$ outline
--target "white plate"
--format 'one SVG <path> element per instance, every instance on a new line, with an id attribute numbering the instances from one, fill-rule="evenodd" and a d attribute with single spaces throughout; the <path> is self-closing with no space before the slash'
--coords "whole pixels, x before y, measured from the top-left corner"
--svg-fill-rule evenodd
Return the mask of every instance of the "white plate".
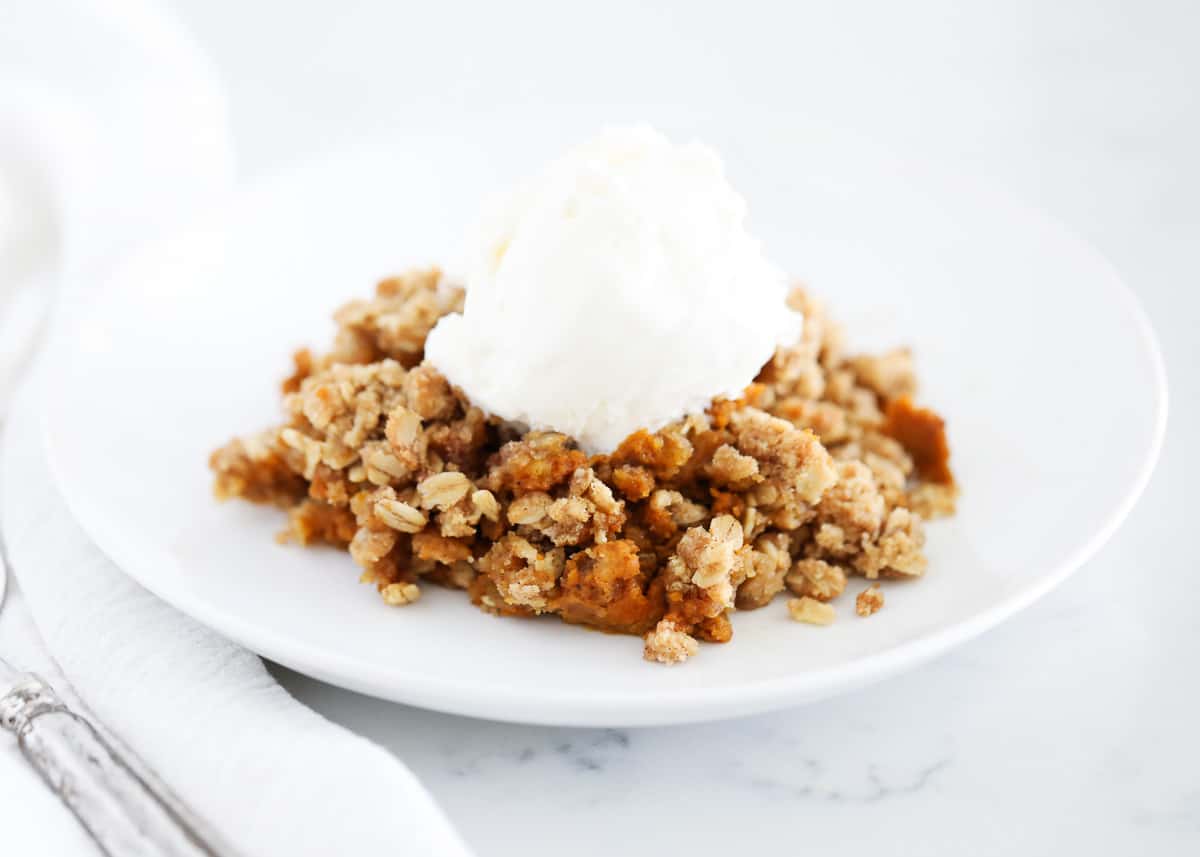
<path id="1" fill-rule="evenodd" d="M 642 662 L 640 639 L 591 633 L 555 621 L 498 620 L 481 613 L 461 594 L 428 588 L 419 604 L 401 610 L 385 606 L 343 552 L 278 546 L 279 511 L 211 500 L 207 453 L 232 435 L 268 424 L 278 417 L 277 385 L 294 345 L 329 342 L 331 310 L 345 298 L 368 293 L 375 279 L 413 263 L 445 260 L 481 193 L 558 151 L 561 141 L 545 135 L 535 147 L 491 135 L 486 147 L 426 136 L 304 165 L 244 193 L 229 210 L 128 259 L 108 276 L 96 300 L 60 329 L 44 424 L 55 473 L 73 511 L 97 543 L 132 576 L 171 604 L 271 659 L 335 684 L 406 703 L 488 718 L 560 724 L 635 725 L 711 719 L 803 703 L 897 673 L 980 633 L 1039 597 L 1083 563 L 1112 534 L 1144 486 L 1159 451 L 1166 415 L 1165 375 L 1152 332 L 1136 301 L 1105 260 L 1053 222 L 978 182 L 903 164 L 821 128 L 730 140 L 714 133 L 772 255 L 823 294 L 859 344 L 914 343 L 927 401 L 946 415 L 964 495 L 958 517 L 930 528 L 930 571 L 922 581 L 887 587 L 887 607 L 867 622 L 852 615 L 853 587 L 829 629 L 791 623 L 782 602 L 735 617 L 735 641 L 727 646 L 705 645 L 696 659 L 674 670 Z"/>

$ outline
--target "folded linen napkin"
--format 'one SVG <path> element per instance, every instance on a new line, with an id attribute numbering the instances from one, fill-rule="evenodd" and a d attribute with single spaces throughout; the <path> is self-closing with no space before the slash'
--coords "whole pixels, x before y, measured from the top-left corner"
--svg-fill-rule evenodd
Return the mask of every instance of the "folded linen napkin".
<path id="1" fill-rule="evenodd" d="M 325 720 L 288 696 L 254 656 L 170 608 L 123 575 L 89 540 L 69 514 L 48 469 L 41 443 L 36 373 L 11 402 L 2 387 L 20 365 L 20 353 L 0 342 L 0 409 L 7 413 L 0 471 L 0 528 L 18 585 L 0 614 L 0 653 L 17 667 L 40 671 L 73 706 L 96 717 L 244 855 L 408 854 L 465 857 L 467 850 L 431 798 L 402 763 L 381 748 Z M 30 268 L 0 265 L 0 333 L 12 327 L 26 337 L 33 313 L 13 314 L 5 290 L 15 283 L 36 301 L 49 269 L 68 302 L 93 281 L 89 272 L 220 195 L 231 184 L 232 159 L 220 90 L 201 52 L 151 0 L 45 0 L 16 9 L 0 29 L 0 180 L 0 192 L 15 202 L 0 211 L 0 251 L 10 236 L 53 257 L 35 280 L 5 280 L 5 274 Z M 0 732 L 0 828 L 6 853 L 63 855 L 96 852 L 78 825 L 20 760 L 11 737 Z"/>
<path id="2" fill-rule="evenodd" d="M 256 657 L 174 610 L 134 583 L 100 553 L 71 518 L 51 477 L 41 444 L 36 376 L 18 395 L 5 436 L 0 473 L 0 520 L 10 561 L 25 600 L 49 651 L 87 707 L 161 776 L 181 798 L 246 855 L 412 854 L 463 857 L 469 853 L 416 777 L 387 751 L 322 718 L 290 697 Z"/>

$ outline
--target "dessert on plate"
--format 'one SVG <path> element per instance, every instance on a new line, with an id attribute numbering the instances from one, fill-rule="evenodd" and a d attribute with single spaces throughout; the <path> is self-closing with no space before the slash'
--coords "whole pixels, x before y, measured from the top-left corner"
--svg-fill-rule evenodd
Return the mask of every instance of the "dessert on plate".
<path id="1" fill-rule="evenodd" d="M 647 660 L 682 663 L 705 642 L 728 642 L 735 611 L 763 608 L 785 593 L 790 617 L 817 626 L 835 621 L 843 591 L 854 588 L 852 612 L 869 617 L 885 605 L 882 581 L 919 577 L 926 569 L 924 521 L 953 513 L 957 492 L 942 418 L 917 404 L 913 356 L 904 348 L 877 355 L 847 353 L 840 330 L 808 289 L 791 285 L 745 228 L 745 201 L 729 186 L 717 155 L 697 143 L 678 147 L 647 127 L 606 131 L 487 207 L 468 245 L 464 278 L 419 269 L 379 282 L 373 296 L 339 308 L 334 343 L 327 352 L 298 351 L 283 387 L 284 423 L 231 441 L 210 456 L 217 494 L 286 508 L 285 541 L 345 548 L 388 605 L 411 606 L 427 584 L 461 589 L 487 613 L 520 617 L 554 614 L 567 623 L 642 637 Z"/>

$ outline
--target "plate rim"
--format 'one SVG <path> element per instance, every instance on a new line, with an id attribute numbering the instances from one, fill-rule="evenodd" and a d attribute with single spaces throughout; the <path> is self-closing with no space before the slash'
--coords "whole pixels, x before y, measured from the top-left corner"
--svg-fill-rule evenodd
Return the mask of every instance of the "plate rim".
<path id="1" fill-rule="evenodd" d="M 483 700 L 478 684 L 469 680 L 409 674 L 402 667 L 394 670 L 366 669 L 352 659 L 329 652 L 300 638 L 269 632 L 181 589 L 164 584 L 163 578 L 145 571 L 152 560 L 122 537 L 123 527 L 108 525 L 109 513 L 78 492 L 64 491 L 65 475 L 58 455 L 49 399 L 42 398 L 39 417 L 41 439 L 54 481 L 68 509 L 92 542 L 125 574 L 176 609 L 243 646 L 286 667 L 334 685 L 390 701 L 465 716 L 517 723 L 582 727 L 645 726 L 712 721 L 804 704 L 871 684 L 921 664 L 993 628 L 1055 589 L 1104 547 L 1132 511 L 1148 485 L 1164 446 L 1169 408 L 1168 376 L 1161 345 L 1141 301 L 1103 254 L 1057 219 L 1005 190 L 969 176 L 969 183 L 1001 195 L 1025 217 L 1036 219 L 1108 272 L 1113 298 L 1122 301 L 1151 368 L 1154 421 L 1151 442 L 1143 451 L 1139 466 L 1103 523 L 1052 569 L 979 612 L 905 642 L 832 666 L 726 687 L 673 688 L 669 694 L 651 696 L 625 691 L 590 692 L 546 687 L 534 695 L 488 686 Z M 73 352 L 63 340 L 67 327 L 60 318 L 46 353 L 43 395 L 65 386 L 53 382 L 66 372 Z M 313 157 L 302 162 L 309 165 L 325 160 Z"/>

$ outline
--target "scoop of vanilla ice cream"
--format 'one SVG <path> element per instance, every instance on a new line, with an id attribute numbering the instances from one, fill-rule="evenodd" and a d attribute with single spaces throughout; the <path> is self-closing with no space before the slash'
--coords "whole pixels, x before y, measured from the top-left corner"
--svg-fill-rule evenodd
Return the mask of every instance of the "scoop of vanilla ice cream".
<path id="1" fill-rule="evenodd" d="M 608 452 L 640 427 L 653 430 L 688 413 L 703 411 L 715 396 L 738 397 L 780 344 L 797 339 L 804 319 L 786 307 L 786 281 L 745 228 L 746 202 L 727 182 L 719 156 L 698 142 L 677 146 L 649 127 L 614 129 L 571 151 L 486 210 L 467 250 L 465 312 L 443 318 L 427 338 L 426 357 L 481 408 L 504 419 L 572 435 L 588 453 Z"/>

